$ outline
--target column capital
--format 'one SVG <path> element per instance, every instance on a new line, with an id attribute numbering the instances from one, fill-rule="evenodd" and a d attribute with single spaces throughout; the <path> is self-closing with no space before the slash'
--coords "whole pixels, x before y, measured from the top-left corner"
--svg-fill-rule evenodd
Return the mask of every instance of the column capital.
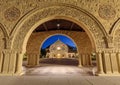
<path id="1" fill-rule="evenodd" d="M 18 51 L 9 49 L 5 49 L 1 51 L 6 54 L 7 53 L 18 53 L 16 52 Z"/>

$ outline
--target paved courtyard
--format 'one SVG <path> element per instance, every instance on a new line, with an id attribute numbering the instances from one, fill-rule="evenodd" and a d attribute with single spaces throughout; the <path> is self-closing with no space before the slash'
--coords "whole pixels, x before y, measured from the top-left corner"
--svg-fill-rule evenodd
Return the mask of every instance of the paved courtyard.
<path id="1" fill-rule="evenodd" d="M 23 67 L 24 71 L 24 75 L 33 76 L 31 75 L 36 76 L 52 76 L 50 75 L 55 76 L 71 76 L 75 75 L 84 76 L 93 76 L 94 74 L 94 70 L 95 72 L 96 68 L 90 67 L 81 67 L 81 68 L 76 66 L 64 65 L 42 65 L 42 66 L 31 68 L 27 68 Z"/>
<path id="2" fill-rule="evenodd" d="M 94 76 L 89 72 L 94 68 L 79 68 L 75 66 L 71 66 L 55 65 L 47 65 L 43 66 L 34 68 L 24 68 L 24 72 L 26 70 L 25 74 L 21 76 L 6 76 L 0 77 L 0 83 L 3 83 L 1 84 L 0 85 L 120 85 L 120 77 L 104 77 Z"/>
<path id="3" fill-rule="evenodd" d="M 50 75 L 48 76 L 22 76 L 16 77 L 18 76 L 12 77 L 9 76 L 5 77 L 0 77 L 0 83 L 1 83 L 0 85 L 120 85 L 120 77 L 104 77 L 92 76 L 88 76 L 72 75 L 66 75 L 58 76 Z"/>
<path id="4" fill-rule="evenodd" d="M 30 68 L 23 66 L 23 73 L 25 73 L 21 76 L 1 76 L 0 79 L 0 83 L 3 83 L 1 84 L 0 85 L 120 85 L 120 77 L 115 77 L 115 76 L 110 77 L 106 76 L 95 76 L 94 73 L 96 71 L 96 67 L 79 67 L 70 65 L 66 65 L 50 64 L 39 64 L 41 65 L 36 67 Z"/>

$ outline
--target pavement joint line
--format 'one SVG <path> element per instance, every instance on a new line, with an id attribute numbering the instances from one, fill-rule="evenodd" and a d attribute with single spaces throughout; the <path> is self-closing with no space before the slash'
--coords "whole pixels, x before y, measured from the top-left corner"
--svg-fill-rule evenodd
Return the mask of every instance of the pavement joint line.
<path id="1" fill-rule="evenodd" d="M 89 83 L 91 84 L 89 85 L 95 85 L 87 79 L 86 80 L 86 76 L 84 79 Z"/>

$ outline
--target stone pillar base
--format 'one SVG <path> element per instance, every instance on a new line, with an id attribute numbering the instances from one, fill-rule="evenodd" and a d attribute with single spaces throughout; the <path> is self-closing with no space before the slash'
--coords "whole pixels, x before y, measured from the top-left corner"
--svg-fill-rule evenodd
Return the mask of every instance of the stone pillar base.
<path id="1" fill-rule="evenodd" d="M 37 67 L 41 65 L 39 65 L 26 65 L 26 67 Z"/>
<path id="2" fill-rule="evenodd" d="M 78 65 L 78 67 L 82 67 L 82 65 Z"/>
<path id="3" fill-rule="evenodd" d="M 24 74 L 23 72 L 19 73 L 13 73 L 15 74 L 7 73 L 1 73 L 0 76 L 20 76 Z"/>
<path id="4" fill-rule="evenodd" d="M 119 72 L 118 74 L 111 73 L 113 74 L 95 74 L 98 76 L 120 76 Z"/>

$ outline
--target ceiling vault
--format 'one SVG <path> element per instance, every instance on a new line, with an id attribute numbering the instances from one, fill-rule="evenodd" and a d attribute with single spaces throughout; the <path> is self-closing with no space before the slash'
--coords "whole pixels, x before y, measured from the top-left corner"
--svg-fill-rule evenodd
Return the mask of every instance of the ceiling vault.
<path id="1" fill-rule="evenodd" d="M 72 23 L 70 27 L 70 30 L 72 30 L 74 25 L 74 23 Z"/>
<path id="2" fill-rule="evenodd" d="M 48 30 L 47 26 L 44 22 L 43 24 L 44 28 L 47 32 Z"/>

